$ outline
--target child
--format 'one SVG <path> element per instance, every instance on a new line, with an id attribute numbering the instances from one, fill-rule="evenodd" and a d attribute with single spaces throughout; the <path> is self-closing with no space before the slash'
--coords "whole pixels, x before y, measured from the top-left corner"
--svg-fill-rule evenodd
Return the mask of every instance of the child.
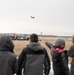
<path id="1" fill-rule="evenodd" d="M 65 42 L 64 39 L 57 39 L 55 42 L 54 46 L 52 46 L 51 51 L 52 58 L 53 64 L 54 75 L 69 75 L 68 61 L 67 55 L 67 51 L 65 51 L 63 50 L 65 46 Z"/>

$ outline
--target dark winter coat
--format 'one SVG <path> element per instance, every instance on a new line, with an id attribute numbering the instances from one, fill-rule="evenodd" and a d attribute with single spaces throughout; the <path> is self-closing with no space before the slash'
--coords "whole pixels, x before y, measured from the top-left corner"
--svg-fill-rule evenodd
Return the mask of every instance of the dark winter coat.
<path id="1" fill-rule="evenodd" d="M 52 47 L 51 50 L 52 59 L 53 63 L 53 67 L 54 73 L 58 73 L 57 74 L 58 75 L 69 75 L 69 73 L 68 62 L 67 51 L 59 50 L 56 51 L 56 48 Z M 56 74 L 55 74 L 55 75 L 56 75 Z"/>
<path id="2" fill-rule="evenodd" d="M 15 69 L 16 57 L 14 53 L 13 52 L 14 45 L 12 41 L 9 36 L 1 36 L 0 39 L 0 75 L 13 75 L 15 73 Z"/>
<path id="3" fill-rule="evenodd" d="M 46 75 L 48 75 L 50 70 L 50 62 L 49 58 L 45 49 L 43 49 L 43 47 L 38 43 L 32 42 L 34 43 L 31 43 L 27 46 L 29 47 L 24 48 L 22 52 L 19 57 L 18 62 L 18 68 L 17 75 L 21 75 L 21 72 L 22 64 L 24 64 L 24 67 L 23 65 L 24 69 L 24 75 L 43 75 L 43 70 L 45 74 Z"/>
<path id="4" fill-rule="evenodd" d="M 74 75 L 74 45 L 72 45 L 69 50 L 68 52 L 68 56 L 72 58 L 71 66 L 70 75 Z"/>

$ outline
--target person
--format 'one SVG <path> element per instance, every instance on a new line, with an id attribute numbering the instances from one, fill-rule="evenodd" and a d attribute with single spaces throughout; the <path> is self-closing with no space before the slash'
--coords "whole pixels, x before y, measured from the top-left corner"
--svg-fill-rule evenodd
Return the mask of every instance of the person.
<path id="1" fill-rule="evenodd" d="M 16 68 L 15 65 L 17 60 L 13 50 L 14 49 L 14 45 L 10 37 L 8 36 L 2 35 L 0 38 L 0 75 L 12 75 L 16 72 Z"/>
<path id="2" fill-rule="evenodd" d="M 65 49 L 64 51 L 65 44 L 65 40 L 61 38 L 60 38 L 56 40 L 54 44 L 55 45 L 51 47 L 51 52 L 53 64 L 54 75 L 69 75 L 68 61 L 67 51 Z"/>
<path id="3" fill-rule="evenodd" d="M 24 48 L 20 55 L 18 59 L 18 64 L 17 75 L 22 75 L 22 68 L 24 68 L 24 70 L 23 75 L 43 75 L 43 71 L 45 74 L 46 75 L 48 75 L 50 70 L 50 60 L 45 49 L 44 49 L 38 41 L 38 35 L 36 34 L 31 34 L 30 37 L 30 43 L 26 46 L 28 47 Z"/>
<path id="4" fill-rule="evenodd" d="M 74 75 L 74 36 L 73 34 L 72 41 L 73 45 L 71 46 L 68 52 L 68 56 L 72 58 L 71 66 L 70 75 Z"/>

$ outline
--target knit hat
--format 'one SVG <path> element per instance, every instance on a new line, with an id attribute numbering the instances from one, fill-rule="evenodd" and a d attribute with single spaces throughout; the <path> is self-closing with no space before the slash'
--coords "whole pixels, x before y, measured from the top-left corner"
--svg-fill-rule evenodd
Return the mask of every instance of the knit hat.
<path id="1" fill-rule="evenodd" d="M 61 38 L 62 39 L 57 39 L 55 42 L 55 46 L 58 47 L 59 47 L 64 44 L 65 44 L 65 40 Z"/>

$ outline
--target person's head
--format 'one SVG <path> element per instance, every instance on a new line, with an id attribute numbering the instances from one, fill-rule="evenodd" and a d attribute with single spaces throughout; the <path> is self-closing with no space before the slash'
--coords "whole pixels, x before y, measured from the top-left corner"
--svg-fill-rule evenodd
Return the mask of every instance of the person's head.
<path id="1" fill-rule="evenodd" d="M 74 36 L 73 34 L 72 41 L 74 45 Z"/>
<path id="2" fill-rule="evenodd" d="M 30 42 L 38 42 L 38 35 L 36 34 L 31 34 L 30 37 Z"/>
<path id="3" fill-rule="evenodd" d="M 65 45 L 65 40 L 61 38 L 59 40 L 58 38 L 55 42 L 55 46 L 58 48 L 64 49 Z"/>
<path id="4" fill-rule="evenodd" d="M 2 35 L 0 38 L 0 50 L 6 49 L 7 50 L 11 52 L 13 52 L 14 46 L 12 39 L 8 36 Z"/>

